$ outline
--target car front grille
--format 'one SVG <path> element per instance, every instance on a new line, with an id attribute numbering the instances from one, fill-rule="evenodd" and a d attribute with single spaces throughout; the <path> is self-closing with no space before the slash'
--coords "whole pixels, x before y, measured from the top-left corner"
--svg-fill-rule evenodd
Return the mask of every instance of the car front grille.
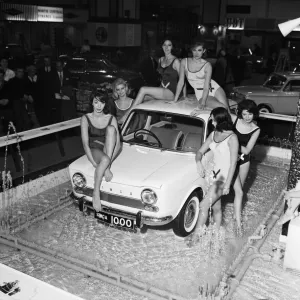
<path id="1" fill-rule="evenodd" d="M 139 200 L 126 197 L 113 194 L 110 194 L 105 192 L 101 192 L 101 200 L 114 204 L 125 206 L 138 209 L 145 209 L 143 203 Z M 88 187 L 82 188 L 75 187 L 75 192 L 84 196 L 87 196 L 92 197 L 93 193 L 93 189 Z"/>

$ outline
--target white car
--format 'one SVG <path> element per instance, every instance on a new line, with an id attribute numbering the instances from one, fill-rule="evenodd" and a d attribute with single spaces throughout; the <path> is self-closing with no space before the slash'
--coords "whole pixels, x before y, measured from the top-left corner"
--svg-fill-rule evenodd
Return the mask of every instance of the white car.
<path id="1" fill-rule="evenodd" d="M 213 127 L 209 121 L 210 111 L 204 111 L 196 117 L 190 117 L 190 114 L 195 107 L 195 103 L 187 100 L 173 104 L 160 100 L 152 100 L 142 104 L 132 111 L 124 123 L 121 131 L 123 138 L 123 147 L 121 153 L 112 164 L 111 170 L 114 178 L 109 182 L 103 180 L 101 188 L 102 211 L 95 213 L 96 218 L 113 226 L 118 226 L 134 230 L 144 225 L 155 226 L 161 226 L 174 221 L 174 232 L 181 236 L 185 236 L 192 232 L 197 222 L 199 211 L 199 204 L 203 196 L 207 183 L 205 179 L 200 177 L 196 169 L 195 154 Z M 91 206 L 94 177 L 94 168 L 85 155 L 68 166 L 74 195 L 79 201 L 79 206 L 82 211 L 86 205 Z"/>

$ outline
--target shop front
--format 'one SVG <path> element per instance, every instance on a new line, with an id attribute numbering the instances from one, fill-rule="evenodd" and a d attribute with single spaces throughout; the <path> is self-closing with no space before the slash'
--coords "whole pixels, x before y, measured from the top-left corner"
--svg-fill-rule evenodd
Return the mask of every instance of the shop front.
<path id="1" fill-rule="evenodd" d="M 33 50 L 41 47 L 41 44 L 51 45 L 51 30 L 50 24 L 56 24 L 56 26 L 64 21 L 63 14 L 63 8 L 16 4 L 0 3 L 0 42 L 2 45 L 13 44 L 17 44 L 19 45 L 29 52 Z"/>

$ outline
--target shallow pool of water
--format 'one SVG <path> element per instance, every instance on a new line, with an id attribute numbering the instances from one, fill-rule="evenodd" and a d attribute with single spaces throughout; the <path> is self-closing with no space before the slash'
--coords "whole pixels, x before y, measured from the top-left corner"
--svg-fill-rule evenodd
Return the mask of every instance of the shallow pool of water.
<path id="1" fill-rule="evenodd" d="M 25 239 L 58 251 L 86 262 L 94 264 L 156 287 L 188 298 L 196 297 L 199 286 L 203 286 L 208 283 L 212 285 L 217 284 L 224 271 L 240 251 L 243 245 L 259 224 L 276 200 L 286 182 L 287 170 L 279 166 L 253 163 L 246 183 L 244 205 L 243 210 L 244 234 L 243 238 L 236 238 L 233 232 L 233 196 L 229 195 L 223 201 L 223 226 L 216 243 L 216 233 L 211 236 L 207 234 L 195 247 L 189 248 L 184 238 L 176 237 L 170 225 L 163 228 L 149 228 L 144 232 L 134 233 L 123 231 L 100 224 L 92 216 L 85 216 L 73 205 L 53 214 L 45 220 L 34 224 L 15 235 Z M 8 265 L 87 299 L 142 299 L 141 297 L 95 279 L 88 278 L 76 272 L 48 262 L 37 257 L 5 247 L 1 248 L 0 261 Z M 32 206 L 35 210 L 42 205 L 53 205 L 59 194 L 69 186 L 65 184 L 55 189 L 49 190 L 36 197 L 44 200 Z M 26 207 L 26 213 L 30 212 L 30 201 Z M 22 214 L 22 208 L 20 204 L 18 210 Z"/>

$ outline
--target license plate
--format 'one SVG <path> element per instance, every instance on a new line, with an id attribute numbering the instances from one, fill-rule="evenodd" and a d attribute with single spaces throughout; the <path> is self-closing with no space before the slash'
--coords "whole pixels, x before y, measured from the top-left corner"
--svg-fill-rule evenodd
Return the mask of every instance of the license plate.
<path id="1" fill-rule="evenodd" d="M 134 229 L 135 227 L 135 221 L 132 219 L 127 218 L 118 216 L 111 215 L 107 213 L 101 212 L 96 212 L 95 215 L 95 217 L 105 223 L 111 224 L 111 225 L 129 229 Z"/>

